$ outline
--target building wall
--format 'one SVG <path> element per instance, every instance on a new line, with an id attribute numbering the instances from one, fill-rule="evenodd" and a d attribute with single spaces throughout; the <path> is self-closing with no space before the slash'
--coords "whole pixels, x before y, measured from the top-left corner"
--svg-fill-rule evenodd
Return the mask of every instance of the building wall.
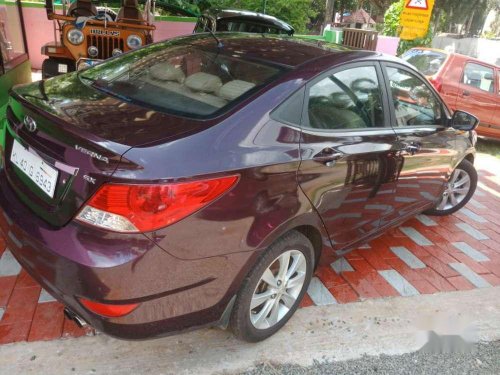
<path id="1" fill-rule="evenodd" d="M 28 51 L 33 69 L 41 69 L 42 63 L 45 58 L 41 53 L 41 48 L 44 44 L 54 41 L 54 26 L 53 22 L 48 20 L 45 12 L 44 4 L 40 3 L 33 3 L 23 2 L 23 13 L 27 37 Z M 178 36 L 191 34 L 194 28 L 196 22 L 196 18 L 180 17 L 158 17 L 155 23 L 156 29 L 154 36 L 154 41 L 159 41 Z"/>
<path id="2" fill-rule="evenodd" d="M 0 121 L 2 120 L 4 112 L 4 108 L 7 103 L 8 99 L 8 92 L 14 85 L 24 83 L 31 82 L 31 68 L 29 60 L 27 60 L 22 63 L 9 70 L 4 74 L 0 76 Z M 0 130 L 0 136 L 1 134 L 1 128 Z"/>
<path id="3" fill-rule="evenodd" d="M 480 38 L 467 38 L 457 39 L 445 35 L 441 35 L 434 38 L 432 42 L 432 47 L 442 49 L 454 53 L 458 53 L 480 59 L 491 64 L 495 64 L 500 66 L 500 40 L 495 40 Z"/>

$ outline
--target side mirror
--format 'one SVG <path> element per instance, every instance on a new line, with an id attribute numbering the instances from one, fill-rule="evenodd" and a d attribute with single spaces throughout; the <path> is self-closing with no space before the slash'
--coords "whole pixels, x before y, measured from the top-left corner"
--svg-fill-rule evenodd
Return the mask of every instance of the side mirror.
<path id="1" fill-rule="evenodd" d="M 479 124 L 479 119 L 476 117 L 468 113 L 463 111 L 457 110 L 453 115 L 451 122 L 451 127 L 457 130 L 467 131 L 471 131 L 476 129 Z"/>

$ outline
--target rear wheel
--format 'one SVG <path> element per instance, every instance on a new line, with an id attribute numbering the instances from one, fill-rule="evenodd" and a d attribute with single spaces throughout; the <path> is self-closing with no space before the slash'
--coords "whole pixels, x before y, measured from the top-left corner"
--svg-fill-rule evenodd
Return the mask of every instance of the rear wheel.
<path id="1" fill-rule="evenodd" d="M 436 207 L 425 212 L 426 214 L 436 216 L 443 216 L 455 213 L 468 203 L 476 189 L 478 177 L 474 167 L 468 160 L 463 160 L 451 175 L 449 180 L 447 183 L 441 199 Z"/>
<path id="2" fill-rule="evenodd" d="M 314 250 L 310 241 L 301 233 L 292 231 L 270 246 L 262 256 L 244 281 L 237 297 L 231 318 L 231 328 L 237 337 L 246 341 L 255 342 L 263 340 L 271 336 L 284 326 L 297 309 L 309 285 L 312 275 L 314 264 Z"/>

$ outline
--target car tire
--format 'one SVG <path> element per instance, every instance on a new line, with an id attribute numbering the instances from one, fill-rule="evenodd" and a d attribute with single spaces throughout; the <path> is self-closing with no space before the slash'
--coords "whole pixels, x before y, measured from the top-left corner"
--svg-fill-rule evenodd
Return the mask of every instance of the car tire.
<path id="1" fill-rule="evenodd" d="M 271 336 L 284 326 L 297 309 L 307 290 L 313 273 L 315 256 L 313 246 L 307 237 L 297 231 L 291 231 L 272 244 L 261 256 L 253 268 L 243 282 L 235 302 L 230 321 L 231 329 L 237 338 L 250 342 L 256 342 L 261 341 Z M 271 283 L 267 283 L 264 278 L 269 282 L 271 274 L 274 278 Z M 287 257 L 289 257 L 288 267 L 285 266 Z M 280 274 L 282 268 L 284 272 Z M 303 281 L 299 288 L 301 280 Z"/>
<path id="2" fill-rule="evenodd" d="M 472 197 L 476 190 L 478 178 L 477 172 L 473 164 L 467 160 L 463 160 L 457 167 L 450 177 L 450 181 L 448 182 L 442 197 L 435 208 L 425 211 L 425 214 L 433 216 L 446 216 L 455 213 L 466 205 Z M 462 186 L 457 186 L 457 189 L 453 190 L 453 186 L 449 190 L 449 183 L 456 183 L 461 181 L 461 175 L 465 180 L 465 176 L 468 176 L 469 182 L 467 186 L 468 191 L 466 193 L 464 189 L 458 189 Z M 457 204 L 451 204 L 451 200 L 449 197 L 453 194 Z M 453 192 L 459 190 L 464 190 L 457 200 L 458 194 Z M 442 206 L 445 198 L 448 200 L 448 204 Z"/>

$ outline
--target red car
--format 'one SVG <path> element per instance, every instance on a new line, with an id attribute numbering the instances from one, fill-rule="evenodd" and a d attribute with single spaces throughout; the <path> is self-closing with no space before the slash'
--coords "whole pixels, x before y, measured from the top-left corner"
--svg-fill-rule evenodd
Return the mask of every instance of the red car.
<path id="1" fill-rule="evenodd" d="M 414 66 L 427 77 L 439 92 L 449 107 L 453 110 L 459 109 L 473 114 L 481 120 L 477 131 L 479 135 L 500 140 L 500 67 L 461 54 L 449 53 L 442 50 L 423 48 L 413 48 L 400 57 Z"/>

